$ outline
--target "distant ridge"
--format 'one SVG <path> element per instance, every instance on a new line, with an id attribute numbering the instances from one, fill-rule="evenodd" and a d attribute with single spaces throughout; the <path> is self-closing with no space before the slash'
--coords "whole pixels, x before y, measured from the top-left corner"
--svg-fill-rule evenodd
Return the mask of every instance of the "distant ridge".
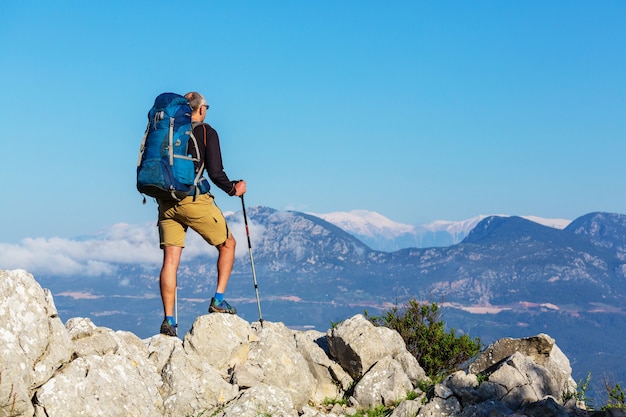
<path id="1" fill-rule="evenodd" d="M 501 217 L 513 217 L 509 215 L 502 214 L 492 215 L 480 215 L 460 221 L 436 220 L 432 222 L 416 226 L 396 222 L 376 212 L 364 210 L 353 210 L 346 212 L 334 212 L 323 214 L 307 213 L 325 220 L 339 227 L 362 241 L 373 249 L 384 251 L 394 251 L 406 248 L 445 247 L 461 242 L 477 224 L 486 218 L 494 216 Z M 570 224 L 571 220 L 555 218 L 544 218 L 536 216 L 518 216 L 535 223 L 552 228 L 563 230 Z"/>

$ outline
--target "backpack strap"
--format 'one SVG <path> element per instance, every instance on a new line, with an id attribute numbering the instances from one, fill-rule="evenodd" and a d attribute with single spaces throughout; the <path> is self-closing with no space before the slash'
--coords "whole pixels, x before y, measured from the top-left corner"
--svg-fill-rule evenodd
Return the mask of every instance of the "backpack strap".
<path id="1" fill-rule="evenodd" d="M 150 122 L 149 122 L 144 134 L 141 142 L 137 166 L 138 168 L 141 164 L 142 158 L 145 147 L 146 140 L 150 129 Z M 206 144 L 206 138 L 205 140 L 205 146 Z"/>
<path id="2" fill-rule="evenodd" d="M 149 121 L 141 142 L 140 148 L 137 165 L 138 169 L 140 167 L 143 157 L 144 149 L 145 151 L 146 140 L 148 136 L 150 129 L 150 121 Z M 146 205 L 146 199 L 145 194 L 141 193 L 143 197 L 142 204 Z"/>
<path id="3" fill-rule="evenodd" d="M 196 146 L 196 151 L 198 154 L 198 159 L 202 161 L 200 167 L 194 180 L 194 185 L 195 189 L 194 196 L 194 200 L 199 194 L 199 188 L 197 184 L 202 176 L 205 167 L 204 162 L 204 156 L 200 156 L 200 150 L 198 146 L 197 141 L 193 132 L 198 125 L 202 125 L 203 129 L 203 142 L 205 147 L 204 149 L 206 153 L 206 137 L 207 133 L 205 124 L 200 122 L 192 122 L 192 130 L 190 136 L 193 139 Z"/>

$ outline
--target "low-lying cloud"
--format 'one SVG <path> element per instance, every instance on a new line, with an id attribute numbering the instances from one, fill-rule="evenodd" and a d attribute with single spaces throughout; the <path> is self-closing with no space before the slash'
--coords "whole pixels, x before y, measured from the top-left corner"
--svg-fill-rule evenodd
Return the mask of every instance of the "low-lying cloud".
<path id="1" fill-rule="evenodd" d="M 125 264 L 135 264 L 159 266 L 162 260 L 162 252 L 159 247 L 158 229 L 155 222 L 145 224 L 134 224 L 118 223 L 93 235 L 75 239 L 59 238 L 26 238 L 16 244 L 0 243 L 0 269 L 24 269 L 33 274 L 98 276 L 114 274 L 119 266 Z M 209 245 L 197 234 L 190 230 L 187 234 L 183 258 L 188 259 L 203 256 L 213 260 L 217 258 L 217 250 Z M 247 252 L 247 240 L 243 222 L 231 221 L 229 226 L 238 243 L 236 256 L 245 256 Z M 261 231 L 263 227 L 256 227 L 251 224 L 249 229 Z"/>

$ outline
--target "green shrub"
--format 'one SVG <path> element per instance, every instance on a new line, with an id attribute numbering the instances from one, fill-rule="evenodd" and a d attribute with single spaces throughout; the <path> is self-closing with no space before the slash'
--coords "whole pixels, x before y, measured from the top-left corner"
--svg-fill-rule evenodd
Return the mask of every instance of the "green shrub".
<path id="1" fill-rule="evenodd" d="M 607 379 L 605 379 L 605 387 L 607 392 L 608 398 L 607 404 L 601 409 L 604 410 L 615 408 L 624 409 L 626 408 L 626 395 L 623 389 L 619 383 L 613 384 L 609 383 Z"/>
<path id="2" fill-rule="evenodd" d="M 374 325 L 384 326 L 396 330 L 404 340 L 408 351 L 415 356 L 427 375 L 434 380 L 438 380 L 442 376 L 459 369 L 470 359 L 477 355 L 480 351 L 482 346 L 479 338 L 472 339 L 467 335 L 458 336 L 453 328 L 446 334 L 444 323 L 441 319 L 441 311 L 437 303 L 420 303 L 415 300 L 410 300 L 407 304 L 401 307 L 397 305 L 381 316 L 370 316 L 365 311 L 365 315 Z"/>

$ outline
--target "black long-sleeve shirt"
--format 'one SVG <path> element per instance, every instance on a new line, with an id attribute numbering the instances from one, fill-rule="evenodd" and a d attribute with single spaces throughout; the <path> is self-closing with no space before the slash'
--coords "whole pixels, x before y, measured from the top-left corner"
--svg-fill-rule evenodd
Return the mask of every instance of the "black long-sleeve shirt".
<path id="1" fill-rule="evenodd" d="M 204 162 L 204 166 L 209 177 L 212 182 L 226 193 L 231 196 L 235 195 L 235 187 L 236 181 L 231 181 L 225 172 L 223 166 L 219 138 L 217 132 L 208 124 L 203 123 L 196 125 L 193 129 L 193 134 L 197 141 L 201 157 Z"/>

